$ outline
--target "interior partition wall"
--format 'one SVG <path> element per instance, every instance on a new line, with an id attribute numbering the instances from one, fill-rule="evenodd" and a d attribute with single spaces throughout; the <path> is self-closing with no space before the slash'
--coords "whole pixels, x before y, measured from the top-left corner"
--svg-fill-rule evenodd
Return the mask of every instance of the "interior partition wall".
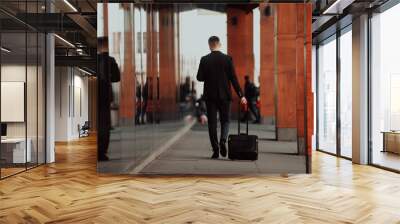
<path id="1" fill-rule="evenodd" d="M 333 35 L 320 42 L 317 46 L 316 52 L 317 92 L 317 105 L 316 109 L 317 115 L 317 131 L 316 146 L 317 150 L 349 159 L 352 157 L 352 64 L 352 26 L 350 25 L 338 31 Z"/>
<path id="2" fill-rule="evenodd" d="M 45 85 L 45 69 L 46 43 L 45 34 L 23 22 L 23 18 L 27 16 L 27 13 L 39 13 L 46 9 L 42 7 L 45 1 L 2 1 L 0 4 L 0 17 L 2 22 L 0 24 L 0 40 L 1 54 L 0 58 L 1 104 L 0 108 L 1 112 L 1 127 L 0 162 L 0 179 L 5 178 L 45 163 Z M 7 11 L 12 8 L 17 11 Z"/>

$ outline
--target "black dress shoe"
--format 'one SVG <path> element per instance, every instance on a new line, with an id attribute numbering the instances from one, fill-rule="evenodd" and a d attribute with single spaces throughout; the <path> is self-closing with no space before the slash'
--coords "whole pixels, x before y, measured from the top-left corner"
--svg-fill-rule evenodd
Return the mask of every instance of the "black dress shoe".
<path id="1" fill-rule="evenodd" d="M 211 159 L 218 159 L 219 157 L 219 152 L 218 151 L 214 151 L 211 157 Z"/>
<path id="2" fill-rule="evenodd" d="M 225 142 L 221 142 L 220 145 L 220 152 L 222 157 L 226 157 L 227 155 L 227 151 L 226 147 Z"/>

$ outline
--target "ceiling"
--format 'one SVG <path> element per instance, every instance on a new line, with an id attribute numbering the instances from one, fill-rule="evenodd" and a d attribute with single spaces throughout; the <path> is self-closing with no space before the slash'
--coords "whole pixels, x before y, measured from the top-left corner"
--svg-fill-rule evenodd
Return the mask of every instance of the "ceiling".
<path id="1" fill-rule="evenodd" d="M 40 33 L 49 32 L 57 34 L 55 42 L 56 65 L 59 63 L 58 56 L 65 56 L 60 63 L 65 64 L 69 64 L 69 57 L 81 57 L 90 58 L 93 70 L 95 66 L 96 51 L 97 41 L 96 42 L 97 12 L 97 0 L 91 0 L 0 0 L 0 25 L 2 32 L 2 44 L 13 51 L 7 54 L 10 60 L 16 61 L 19 58 L 24 59 L 27 54 L 29 59 L 36 55 L 37 47 L 29 43 L 29 33 Z M 25 42 L 25 32 L 28 31 L 28 46 Z"/>
<path id="2" fill-rule="evenodd" d="M 28 31 L 51 32 L 55 32 L 60 38 L 56 38 L 55 42 L 56 46 L 56 54 L 59 58 L 61 64 L 68 64 L 69 57 L 75 57 L 73 61 L 78 62 L 81 56 L 83 61 L 90 57 L 92 62 L 96 59 L 97 34 L 96 30 L 97 24 L 97 0 L 47 0 L 47 5 L 45 0 L 0 0 L 0 26 L 3 32 L 15 33 Z M 313 25 L 312 29 L 314 41 L 332 34 L 339 26 L 345 26 L 351 22 L 351 18 L 363 12 L 378 7 L 389 0 L 310 0 L 313 4 Z M 173 0 L 173 3 L 193 3 L 180 5 L 180 10 L 189 10 L 194 7 L 218 11 L 225 11 L 226 4 L 248 4 L 250 10 L 259 3 L 268 1 L 250 0 L 246 1 L 240 0 L 217 0 L 220 4 L 216 4 L 216 0 Z M 161 4 L 171 3 L 171 0 L 136 0 L 134 2 L 144 4 L 152 3 Z M 305 2 L 302 0 L 269 0 L 270 3 L 285 3 L 289 2 L 296 3 Z M 4 37 L 11 39 L 6 41 L 15 40 L 15 47 L 17 50 L 19 44 L 22 44 L 18 38 L 12 38 L 12 33 Z M 133 2 L 132 0 L 106 0 L 109 2 Z M 333 5 L 335 5 L 334 10 L 327 11 Z M 334 3 L 340 1 L 339 5 Z"/>
<path id="3" fill-rule="evenodd" d="M 374 12 L 380 7 L 391 0 L 331 0 L 327 2 L 320 0 L 316 0 L 313 5 L 313 22 L 312 27 L 313 37 L 313 41 L 315 44 L 331 36 L 337 32 L 335 31 L 342 29 L 347 26 L 351 24 L 353 18 L 358 16 L 369 11 Z"/>

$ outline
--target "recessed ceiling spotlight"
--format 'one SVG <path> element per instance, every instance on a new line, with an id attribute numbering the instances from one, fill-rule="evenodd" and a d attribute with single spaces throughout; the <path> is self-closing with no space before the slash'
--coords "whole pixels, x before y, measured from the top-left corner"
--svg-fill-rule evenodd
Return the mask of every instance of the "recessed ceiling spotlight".
<path id="1" fill-rule="evenodd" d="M 8 53 L 9 53 L 12 51 L 4 47 L 1 47 L 1 49 L 0 47 L 1 51 Z"/>
<path id="2" fill-rule="evenodd" d="M 79 70 L 83 73 L 87 75 L 92 76 L 93 74 L 79 67 L 78 66 L 78 70 Z"/>
<path id="3" fill-rule="evenodd" d="M 337 1 L 332 1 L 334 2 L 327 7 L 322 13 L 323 15 L 334 14 L 342 14 L 344 9 L 346 8 L 354 2 L 356 0 L 335 0 Z"/>
<path id="4" fill-rule="evenodd" d="M 69 46 L 73 48 L 77 47 L 70 42 L 65 39 L 57 34 L 54 34 L 55 38 L 56 37 L 63 42 Z"/>
<path id="5" fill-rule="evenodd" d="M 67 0 L 63 0 L 65 4 L 67 4 L 74 12 L 78 12 L 78 10 Z"/>

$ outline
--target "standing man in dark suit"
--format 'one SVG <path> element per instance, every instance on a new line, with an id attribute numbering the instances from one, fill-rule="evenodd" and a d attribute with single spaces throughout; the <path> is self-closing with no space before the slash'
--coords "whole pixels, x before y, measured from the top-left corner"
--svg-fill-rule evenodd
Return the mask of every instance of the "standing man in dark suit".
<path id="1" fill-rule="evenodd" d="M 110 56 L 108 52 L 108 37 L 100 37 L 98 40 L 97 70 L 97 74 L 98 90 L 97 89 L 98 97 L 98 129 L 97 133 L 98 151 L 98 161 L 108 161 L 109 159 L 107 155 L 110 141 L 111 119 L 111 103 L 113 102 L 112 83 L 120 81 L 120 71 L 118 65 L 113 57 Z"/>
<path id="2" fill-rule="evenodd" d="M 225 54 L 220 51 L 221 44 L 219 38 L 215 36 L 211 36 L 208 41 L 209 47 L 212 52 L 201 58 L 197 75 L 197 80 L 203 82 L 204 82 L 204 88 L 203 95 L 206 102 L 208 121 L 209 137 L 213 149 L 213 153 L 211 158 L 216 159 L 219 157 L 219 152 L 225 158 L 227 153 L 226 146 L 226 141 L 229 133 L 230 109 L 232 97 L 231 92 L 231 84 L 233 85 L 234 89 L 241 100 L 241 104 L 247 104 L 246 98 L 244 97 L 237 79 L 232 59 L 231 57 Z M 221 128 L 220 140 L 218 144 L 217 127 L 217 113 L 219 113 Z"/>

